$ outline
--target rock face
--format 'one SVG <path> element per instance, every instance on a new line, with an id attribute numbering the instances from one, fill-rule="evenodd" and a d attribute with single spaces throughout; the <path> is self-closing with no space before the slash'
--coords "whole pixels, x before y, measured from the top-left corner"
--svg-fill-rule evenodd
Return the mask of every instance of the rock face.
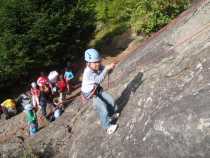
<path id="1" fill-rule="evenodd" d="M 81 105 L 79 100 L 75 100 L 66 110 L 62 117 L 42 130 L 33 138 L 20 140 L 18 136 L 0 145 L 0 157 L 19 157 L 30 151 L 39 157 L 94 158 L 210 158 L 210 0 L 200 2 L 187 11 L 140 47 L 130 56 L 126 60 L 121 62 L 111 76 L 112 81 L 110 92 L 114 96 L 121 111 L 121 115 L 118 121 L 119 127 L 117 131 L 112 135 L 107 135 L 98 123 L 98 119 L 91 105 Z"/>

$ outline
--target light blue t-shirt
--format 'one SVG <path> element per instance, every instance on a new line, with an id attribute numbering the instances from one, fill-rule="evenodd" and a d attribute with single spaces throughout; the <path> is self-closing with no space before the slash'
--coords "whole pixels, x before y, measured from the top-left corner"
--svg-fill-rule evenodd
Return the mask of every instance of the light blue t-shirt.
<path id="1" fill-rule="evenodd" d="M 73 73 L 70 71 L 66 71 L 64 75 L 65 78 L 69 80 L 73 79 L 74 77 Z"/>

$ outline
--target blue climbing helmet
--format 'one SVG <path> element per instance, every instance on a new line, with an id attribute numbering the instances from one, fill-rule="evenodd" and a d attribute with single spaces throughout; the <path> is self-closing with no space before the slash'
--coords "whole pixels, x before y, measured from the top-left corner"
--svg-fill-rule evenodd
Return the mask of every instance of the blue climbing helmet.
<path id="1" fill-rule="evenodd" d="M 88 62 L 97 62 L 101 60 L 101 57 L 98 51 L 92 48 L 88 49 L 85 51 L 85 61 Z"/>

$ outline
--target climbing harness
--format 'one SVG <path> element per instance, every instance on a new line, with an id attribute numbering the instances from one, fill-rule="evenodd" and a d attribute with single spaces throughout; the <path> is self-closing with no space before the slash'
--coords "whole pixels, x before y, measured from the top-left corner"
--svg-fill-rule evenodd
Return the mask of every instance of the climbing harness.
<path id="1" fill-rule="evenodd" d="M 99 85 L 94 85 L 94 87 L 92 91 L 87 95 L 85 93 L 81 92 L 81 100 L 82 104 L 87 104 L 90 99 L 94 96 L 96 96 L 99 92 L 103 90 L 103 88 Z"/>

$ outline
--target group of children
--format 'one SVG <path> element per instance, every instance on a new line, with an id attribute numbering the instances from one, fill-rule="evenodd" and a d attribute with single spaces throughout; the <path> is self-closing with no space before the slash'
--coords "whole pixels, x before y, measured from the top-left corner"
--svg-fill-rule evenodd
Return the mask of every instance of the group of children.
<path id="1" fill-rule="evenodd" d="M 112 63 L 109 65 L 103 66 L 101 63 L 101 57 L 98 51 L 92 48 L 86 50 L 85 53 L 86 68 L 84 70 L 81 89 L 81 95 L 83 99 L 87 101 L 91 99 L 95 107 L 96 111 L 99 116 L 101 125 L 106 130 L 109 135 L 115 132 L 118 126 L 115 122 L 118 117 L 119 117 L 118 108 L 115 104 L 114 100 L 111 95 L 102 88 L 101 83 L 110 72 L 115 68 L 116 64 Z M 44 117 L 51 122 L 52 118 L 46 112 L 47 105 L 51 106 L 53 110 L 53 118 L 59 117 L 63 108 L 62 102 L 65 97 L 65 91 L 70 92 L 71 90 L 71 81 L 74 77 L 73 73 L 71 72 L 70 68 L 67 68 L 64 74 L 60 74 L 56 71 L 51 71 L 48 76 L 45 76 L 43 72 L 37 80 L 37 82 L 31 82 L 31 90 L 32 102 L 22 99 L 21 103 L 24 107 L 24 112 L 26 113 L 29 130 L 30 135 L 34 135 L 38 130 L 38 126 L 36 112 L 39 109 L 41 109 L 42 115 Z M 7 113 L 11 112 L 18 113 L 15 109 L 15 103 L 13 99 L 8 99 L 1 104 L 2 112 Z M 59 94 L 59 99 L 57 102 L 53 101 L 54 95 L 58 92 Z"/>
<path id="2" fill-rule="evenodd" d="M 28 126 L 28 131 L 31 136 L 35 134 L 38 130 L 38 124 L 36 112 L 40 110 L 41 110 L 41 118 L 44 119 L 44 118 L 50 122 L 54 120 L 60 116 L 64 109 L 63 102 L 65 98 L 66 93 L 70 93 L 71 91 L 71 82 L 74 77 L 73 73 L 69 67 L 65 69 L 65 72 L 60 74 L 56 71 L 51 71 L 47 77 L 43 72 L 40 73 L 40 77 L 38 77 L 37 81 L 31 83 L 31 87 L 29 95 L 24 94 L 20 95 L 17 99 L 7 99 L 3 102 L 1 103 L 0 110 L 0 114 L 4 114 L 6 119 L 8 119 L 12 116 L 16 115 L 19 112 L 24 111 L 26 115 L 26 119 Z M 50 112 L 47 112 L 47 108 L 49 105 Z"/>

